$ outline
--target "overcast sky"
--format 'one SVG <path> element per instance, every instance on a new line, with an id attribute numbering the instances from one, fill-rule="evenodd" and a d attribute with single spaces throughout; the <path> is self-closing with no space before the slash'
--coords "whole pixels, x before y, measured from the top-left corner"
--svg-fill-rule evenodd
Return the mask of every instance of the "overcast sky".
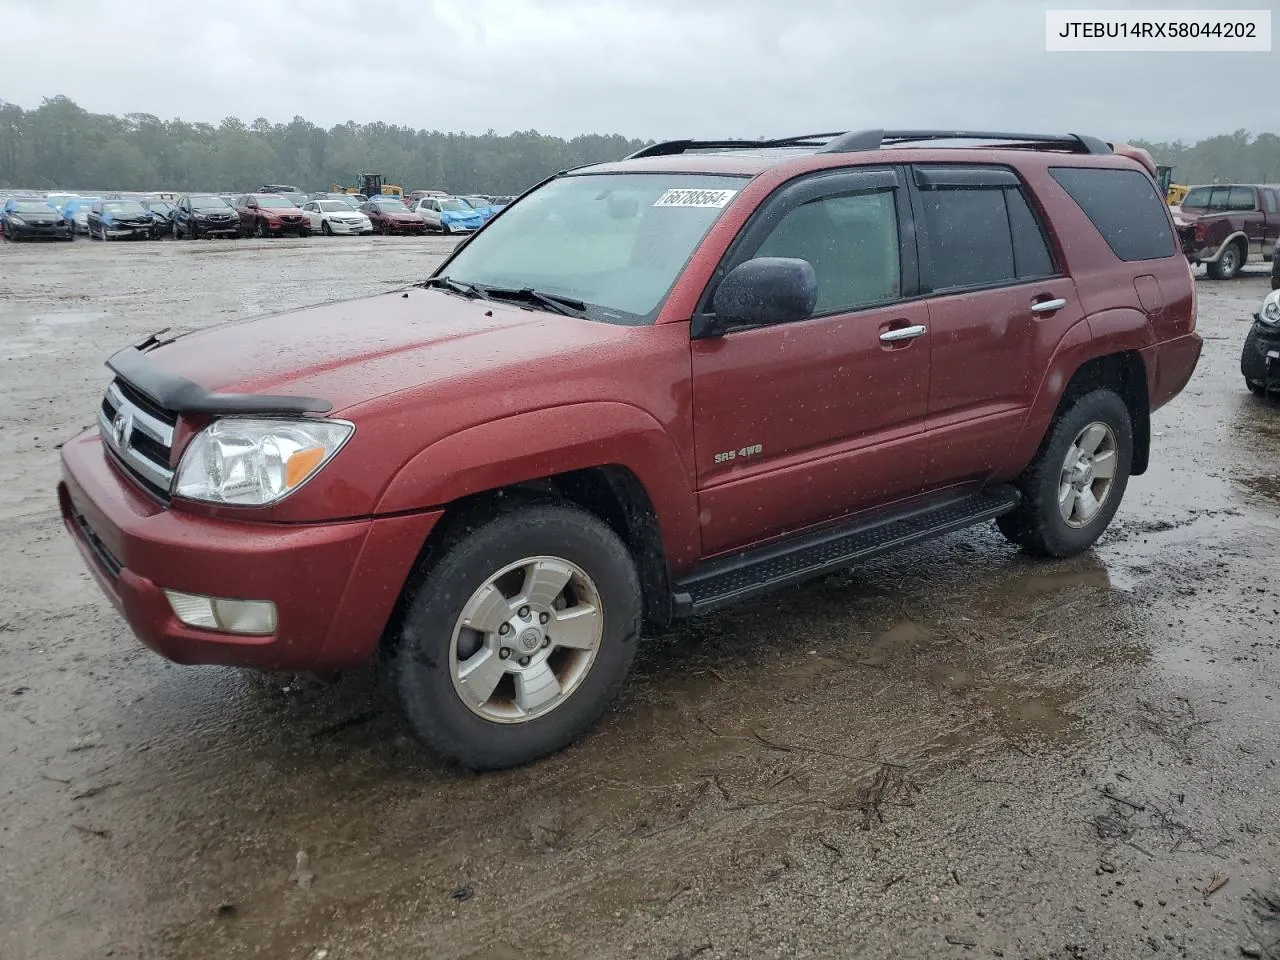
<path id="1" fill-rule="evenodd" d="M 1270 7 L 1274 0 L 1228 3 L 1151 0 L 1136 3 L 939 0 L 240 0 L 0 0 L 0 98 L 31 109 L 47 96 L 63 93 L 94 112 L 138 112 L 215 123 L 228 116 L 286 121 L 298 114 L 325 127 L 351 119 L 466 132 L 620 133 L 643 138 L 754 136 L 853 128 L 931 126 L 1092 133 L 1108 139 L 1195 139 L 1244 127 L 1255 133 L 1280 131 L 1280 54 L 1051 54 L 1044 52 L 1045 8 Z"/>

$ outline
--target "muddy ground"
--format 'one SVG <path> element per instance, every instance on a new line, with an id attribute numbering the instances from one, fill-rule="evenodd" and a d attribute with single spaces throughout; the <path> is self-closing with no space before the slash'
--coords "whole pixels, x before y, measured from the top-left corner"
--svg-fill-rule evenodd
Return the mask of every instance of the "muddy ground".
<path id="1" fill-rule="evenodd" d="M 1230 283 L 1198 282 L 1205 355 L 1188 391 L 1155 416 L 1151 472 L 1133 482 L 1114 526 L 1094 551 L 1070 562 L 1031 562 L 983 527 L 649 638 L 621 703 L 585 742 L 530 768 L 483 777 L 447 769 L 422 753 L 364 674 L 334 683 L 168 664 L 139 646 L 91 581 L 55 514 L 57 444 L 91 420 L 106 380 L 105 355 L 159 327 L 212 324 L 281 306 L 314 303 L 425 276 L 445 240 L 313 240 L 2 247 L 0 259 L 0 957 L 24 960 L 99 958 L 641 958 L 814 957 L 919 958 L 1280 957 L 1280 632 L 1276 561 L 1280 524 L 1280 406 L 1248 395 L 1236 367 L 1247 319 L 1268 287 L 1260 271 Z"/>

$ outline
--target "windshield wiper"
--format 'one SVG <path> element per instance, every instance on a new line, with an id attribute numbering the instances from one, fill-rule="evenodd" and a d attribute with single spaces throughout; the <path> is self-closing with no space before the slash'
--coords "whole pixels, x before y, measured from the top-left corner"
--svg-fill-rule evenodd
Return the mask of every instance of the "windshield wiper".
<path id="1" fill-rule="evenodd" d="M 485 291 L 491 298 L 519 300 L 538 305 L 549 311 L 569 316 L 582 317 L 586 315 L 586 304 L 581 300 L 556 294 L 542 292 L 530 287 L 515 288 L 487 287 Z"/>
<path id="2" fill-rule="evenodd" d="M 429 278 L 423 285 L 427 287 L 440 287 L 468 297 L 472 299 L 489 299 L 488 293 L 478 285 L 462 281 L 458 281 L 446 276 Z"/>

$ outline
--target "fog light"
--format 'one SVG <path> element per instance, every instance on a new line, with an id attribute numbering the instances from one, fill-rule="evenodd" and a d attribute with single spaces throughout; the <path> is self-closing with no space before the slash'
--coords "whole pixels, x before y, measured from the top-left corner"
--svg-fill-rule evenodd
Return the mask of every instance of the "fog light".
<path id="1" fill-rule="evenodd" d="M 277 614 L 275 604 L 270 601 L 256 601 L 221 598 L 190 594 L 165 589 L 164 592 L 177 618 L 186 625 L 225 632 L 248 635 L 266 635 L 274 632 L 277 625 Z"/>

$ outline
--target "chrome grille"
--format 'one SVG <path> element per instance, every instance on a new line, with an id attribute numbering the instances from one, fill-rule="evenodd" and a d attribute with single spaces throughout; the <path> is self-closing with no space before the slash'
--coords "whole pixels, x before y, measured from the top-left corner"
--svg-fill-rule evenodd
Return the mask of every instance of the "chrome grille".
<path id="1" fill-rule="evenodd" d="M 176 416 L 163 410 L 117 380 L 108 388 L 99 412 L 99 429 L 104 444 L 129 471 L 154 493 L 162 497 L 168 496 L 173 474 L 169 466 Z"/>

